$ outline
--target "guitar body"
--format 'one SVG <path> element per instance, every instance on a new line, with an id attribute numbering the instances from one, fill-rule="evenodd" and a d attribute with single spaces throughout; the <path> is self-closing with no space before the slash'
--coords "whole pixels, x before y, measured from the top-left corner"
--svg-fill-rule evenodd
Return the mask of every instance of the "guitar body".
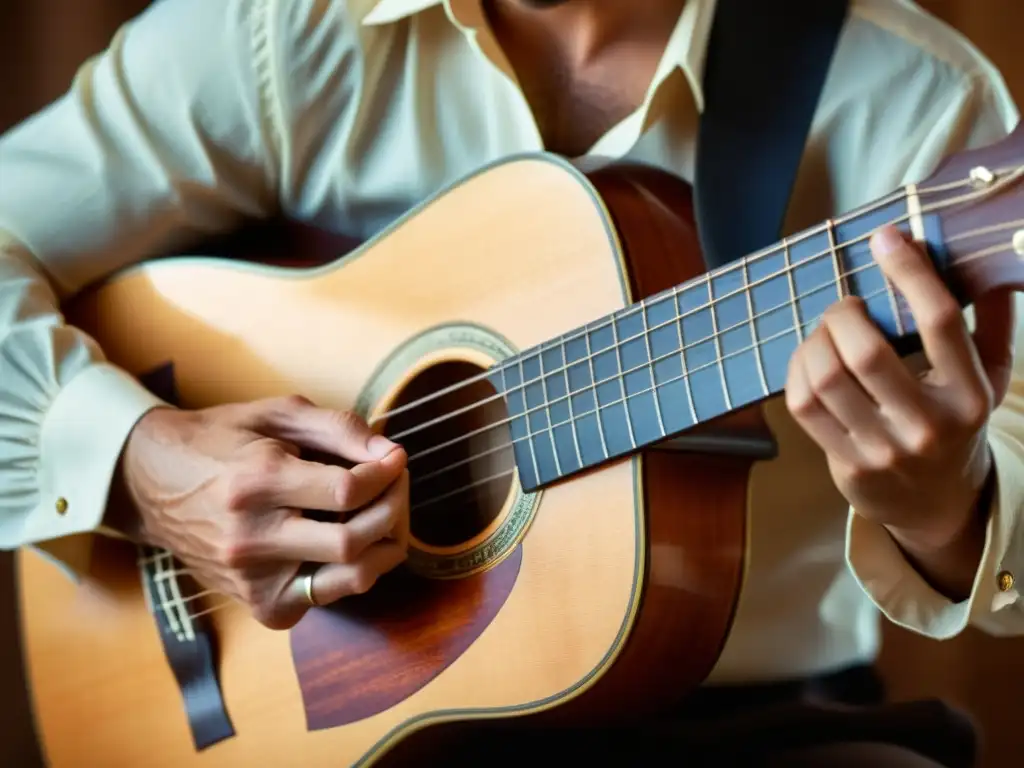
<path id="1" fill-rule="evenodd" d="M 366 595 L 310 612 L 291 632 L 268 631 L 236 605 L 206 615 L 217 644 L 219 678 L 235 735 L 198 752 L 141 583 L 135 548 L 113 540 L 97 540 L 90 583 L 79 588 L 34 551 L 19 553 L 22 636 L 39 738 L 53 768 L 140 766 L 334 766 L 397 762 L 423 747 L 437 724 L 488 718 L 625 719 L 677 701 L 710 673 L 727 635 L 743 575 L 748 473 L 757 451 L 705 453 L 669 445 L 605 465 L 527 495 L 508 477 L 473 499 L 474 512 L 447 526 L 444 503 L 413 515 L 413 551 L 409 565 L 384 578 Z M 586 177 L 554 158 L 539 155 L 498 164 L 457 184 L 344 258 L 339 251 L 281 253 L 284 263 L 321 262 L 319 267 L 254 264 L 261 257 L 165 259 L 128 269 L 66 305 L 68 321 L 90 331 L 113 361 L 139 377 L 170 365 L 178 401 L 187 408 L 294 393 L 335 409 L 358 409 L 371 419 L 427 392 L 434 392 L 515 353 L 704 272 L 686 184 L 652 170 L 616 166 Z M 756 406 L 713 424 L 719 444 L 764 446 L 772 443 Z"/>

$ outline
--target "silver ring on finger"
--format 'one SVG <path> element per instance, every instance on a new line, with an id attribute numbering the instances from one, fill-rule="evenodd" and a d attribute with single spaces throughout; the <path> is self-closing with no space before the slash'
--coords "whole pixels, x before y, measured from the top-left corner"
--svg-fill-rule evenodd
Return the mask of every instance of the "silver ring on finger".
<path id="1" fill-rule="evenodd" d="M 302 578 L 303 593 L 310 607 L 320 607 L 320 603 L 316 600 L 313 581 L 314 577 L 318 571 L 320 567 L 311 567 Z"/>

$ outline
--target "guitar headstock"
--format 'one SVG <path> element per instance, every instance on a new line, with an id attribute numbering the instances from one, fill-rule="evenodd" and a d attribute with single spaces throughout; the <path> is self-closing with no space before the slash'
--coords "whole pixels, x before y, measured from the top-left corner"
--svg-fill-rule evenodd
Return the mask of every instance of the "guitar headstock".
<path id="1" fill-rule="evenodd" d="M 916 186 L 922 215 L 939 221 L 947 258 L 947 268 L 958 293 L 969 302 L 992 290 L 1007 288 L 1024 292 L 1024 124 L 1020 124 L 1005 138 L 988 146 L 959 152 L 947 158 L 931 176 Z"/>

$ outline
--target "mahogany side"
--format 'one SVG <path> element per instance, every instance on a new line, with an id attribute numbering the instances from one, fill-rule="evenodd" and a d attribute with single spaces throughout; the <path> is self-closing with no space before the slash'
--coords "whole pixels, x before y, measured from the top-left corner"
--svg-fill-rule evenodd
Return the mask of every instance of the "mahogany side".
<path id="1" fill-rule="evenodd" d="M 776 444 L 759 406 L 753 406 L 693 430 L 732 437 L 756 450 L 740 455 L 712 455 L 676 450 L 644 451 L 640 481 L 645 514 L 647 549 L 640 607 L 631 632 L 616 661 L 586 691 L 550 710 L 495 723 L 451 722 L 431 726 L 408 736 L 383 756 L 377 765 L 410 766 L 425 753 L 439 754 L 469 732 L 482 728 L 512 729 L 566 725 L 628 724 L 681 704 L 711 672 L 728 637 L 742 585 L 745 564 L 749 475 L 753 462 L 773 456 Z M 691 187 L 681 180 L 651 168 L 618 164 L 588 175 L 600 195 L 619 236 L 635 301 L 660 292 L 706 272 L 694 218 Z"/>
<path id="2" fill-rule="evenodd" d="M 753 462 L 774 450 L 774 440 L 757 405 L 701 427 L 703 431 L 743 437 L 748 444 L 763 447 L 760 455 L 707 455 L 674 450 L 653 450 L 643 453 L 642 481 L 647 530 L 647 562 L 642 603 L 632 633 L 616 663 L 584 695 L 566 705 L 564 713 L 598 719 L 632 713 L 639 718 L 679 702 L 709 675 L 727 639 L 743 579 L 746 542 L 748 477 Z M 626 254 L 634 299 L 647 297 L 706 273 L 694 216 L 691 186 L 680 179 L 648 167 L 616 165 L 590 175 L 609 210 Z"/>

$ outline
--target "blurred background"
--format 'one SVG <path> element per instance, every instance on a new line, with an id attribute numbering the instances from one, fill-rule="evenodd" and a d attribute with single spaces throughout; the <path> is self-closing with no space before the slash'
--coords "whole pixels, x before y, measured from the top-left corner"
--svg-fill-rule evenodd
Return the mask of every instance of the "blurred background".
<path id="1" fill-rule="evenodd" d="M 984 741 L 981 768 L 1001 768 L 1024 764 L 1024 663 L 1024 639 L 999 640 L 971 631 L 953 641 L 938 644 L 888 626 L 881 664 L 896 699 L 939 695 L 969 711 L 977 719 Z M 3 32 L 0 63 L 0 132 L 62 94 L 81 61 L 104 48 L 119 25 L 149 4 L 147 0 L 0 0 L 0 28 Z M 17 641 L 16 607 L 10 554 L 0 553 L 0 684 L 4 713 L 0 721 L 0 765 L 16 768 L 32 768 L 41 764 L 34 737 Z M 1024 27 L 1024 4 L 1017 0 L 920 0 L 919 4 L 962 31 L 1002 70 L 1018 103 L 1024 105 L 1024 53 L 1019 45 Z"/>

